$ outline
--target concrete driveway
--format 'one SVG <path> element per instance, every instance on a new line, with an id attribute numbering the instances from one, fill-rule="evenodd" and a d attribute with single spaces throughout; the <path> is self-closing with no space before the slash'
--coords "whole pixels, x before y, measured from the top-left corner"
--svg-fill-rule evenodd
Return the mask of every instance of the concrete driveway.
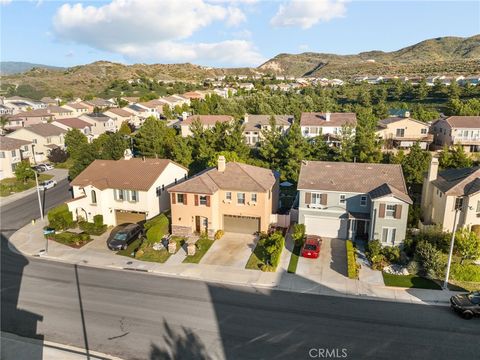
<path id="1" fill-rule="evenodd" d="M 249 234 L 231 233 L 225 233 L 223 237 L 219 240 L 215 241 L 211 247 L 202 259 L 200 263 L 210 265 L 216 265 L 229 266 L 240 269 L 244 269 L 247 262 L 250 256 L 253 251 L 258 240 L 257 236 Z"/>
<path id="2" fill-rule="evenodd" d="M 318 281 L 331 282 L 340 282 L 347 278 L 347 263 L 345 241 L 343 240 L 332 238 L 321 238 L 323 239 L 320 251 L 320 256 L 316 259 L 312 259 L 300 257 L 297 267 L 296 274 L 297 274 L 309 279 L 314 279 Z"/>

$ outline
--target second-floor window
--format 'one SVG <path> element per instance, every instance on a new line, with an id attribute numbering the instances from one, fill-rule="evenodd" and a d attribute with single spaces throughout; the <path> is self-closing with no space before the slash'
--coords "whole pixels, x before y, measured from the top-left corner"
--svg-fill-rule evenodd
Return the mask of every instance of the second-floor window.
<path id="1" fill-rule="evenodd" d="M 427 129 L 426 128 L 422 128 L 421 130 L 421 134 L 427 134 Z"/>
<path id="2" fill-rule="evenodd" d="M 0 158 L 5 158 L 5 152 L 4 151 L 0 151 Z"/>
<path id="3" fill-rule="evenodd" d="M 47 137 L 46 140 L 47 144 L 50 144 L 51 142 L 51 137 Z"/>
<path id="4" fill-rule="evenodd" d="M 312 198 L 311 196 L 312 204 L 320 205 L 321 201 L 321 194 L 317 193 L 312 193 Z"/>
<path id="5" fill-rule="evenodd" d="M 386 205 L 386 217 L 389 217 L 393 218 L 395 216 L 396 206 L 397 205 Z"/>
<path id="6" fill-rule="evenodd" d="M 95 190 L 92 190 L 91 193 L 91 203 L 93 204 L 97 204 L 97 199 Z"/>
<path id="7" fill-rule="evenodd" d="M 341 204 L 345 204 L 346 202 L 346 195 L 344 194 L 340 194 L 340 196 L 339 203 Z"/>
<path id="8" fill-rule="evenodd" d="M 405 131 L 405 129 L 396 129 L 396 137 L 404 137 Z"/>
<path id="9" fill-rule="evenodd" d="M 182 203 L 183 205 L 184 201 L 184 194 L 177 194 L 177 201 L 178 203 Z"/>
<path id="10" fill-rule="evenodd" d="M 199 197 L 199 201 L 200 205 L 207 205 L 207 196 L 203 195 L 202 195 L 200 196 Z"/>
<path id="11" fill-rule="evenodd" d="M 134 190 L 130 190 L 130 197 L 129 201 L 132 202 L 138 202 L 138 191 Z"/>
<path id="12" fill-rule="evenodd" d="M 478 202 L 477 200 L 477 204 L 476 211 L 478 213 L 480 213 L 480 199 Z"/>
<path id="13" fill-rule="evenodd" d="M 156 187 L 156 196 L 159 197 L 161 196 L 162 190 L 161 186 L 157 186 L 159 187 Z"/>
<path id="14" fill-rule="evenodd" d="M 231 201 L 232 197 L 232 193 L 230 192 L 226 192 L 225 198 L 227 199 L 225 200 Z"/>
<path id="15" fill-rule="evenodd" d="M 461 197 L 457 197 L 455 200 L 455 206 L 454 210 L 461 210 L 463 207 L 463 198 Z"/>
<path id="16" fill-rule="evenodd" d="M 365 196 L 361 196 L 360 201 L 360 206 L 366 206 L 367 204 L 367 197 Z"/>
<path id="17" fill-rule="evenodd" d="M 125 190 L 117 189 L 115 191 L 114 189 L 115 200 L 120 201 L 124 201 L 126 197 L 126 192 Z"/>
<path id="18" fill-rule="evenodd" d="M 12 157 L 15 157 L 16 155 L 16 150 L 12 150 L 11 153 Z"/>
<path id="19" fill-rule="evenodd" d="M 251 201 L 254 203 L 258 202 L 257 201 L 257 195 L 256 193 L 252 193 L 251 196 Z"/>
<path id="20" fill-rule="evenodd" d="M 245 204 L 245 193 L 237 193 L 237 203 L 240 204 Z"/>

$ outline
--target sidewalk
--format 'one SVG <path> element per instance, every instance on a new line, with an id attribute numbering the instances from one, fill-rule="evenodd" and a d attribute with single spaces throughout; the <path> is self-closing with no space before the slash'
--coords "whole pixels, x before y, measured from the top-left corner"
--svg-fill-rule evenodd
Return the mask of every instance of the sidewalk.
<path id="1" fill-rule="evenodd" d="M 284 250 L 279 268 L 276 273 L 266 273 L 254 270 L 238 269 L 232 267 L 217 265 L 193 264 L 184 264 L 172 258 L 164 264 L 145 262 L 117 255 L 106 248 L 102 249 L 85 246 L 79 250 L 49 240 L 48 253 L 40 256 L 43 258 L 86 266 L 105 268 L 141 271 L 166 276 L 171 276 L 211 282 L 262 288 L 266 288 L 303 293 L 350 297 L 357 297 L 422 304 L 448 304 L 450 298 L 456 292 L 440 290 L 394 288 L 362 281 L 349 279 L 345 276 L 335 277 L 335 281 L 329 280 L 324 280 L 315 273 L 299 275 L 287 273 L 286 269 L 290 255 L 289 250 Z M 12 235 L 9 245 L 12 250 L 30 256 L 39 256 L 40 252 L 45 249 L 45 240 L 42 235 L 42 228 L 46 225 L 46 221 L 38 221 L 34 224 L 29 224 Z"/>

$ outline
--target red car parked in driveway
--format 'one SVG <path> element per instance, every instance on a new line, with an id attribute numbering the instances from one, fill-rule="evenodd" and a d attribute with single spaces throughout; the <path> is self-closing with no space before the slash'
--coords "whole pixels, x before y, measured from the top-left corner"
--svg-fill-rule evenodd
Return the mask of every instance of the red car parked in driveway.
<path id="1" fill-rule="evenodd" d="M 317 258 L 319 257 L 321 242 L 321 238 L 317 236 L 307 236 L 307 237 L 303 246 L 302 245 L 301 254 L 302 257 L 311 258 Z"/>

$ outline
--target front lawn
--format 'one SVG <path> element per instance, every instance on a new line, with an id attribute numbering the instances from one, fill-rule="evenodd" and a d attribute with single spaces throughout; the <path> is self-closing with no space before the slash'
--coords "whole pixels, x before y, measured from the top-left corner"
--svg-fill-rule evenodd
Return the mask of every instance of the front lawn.
<path id="1" fill-rule="evenodd" d="M 382 272 L 383 277 L 385 285 L 394 287 L 413 288 L 433 289 L 437 290 L 441 290 L 441 288 L 438 284 L 431 280 L 426 278 L 420 277 L 416 275 L 397 275 L 389 274 Z"/>
<path id="2" fill-rule="evenodd" d="M 137 251 L 142 243 L 142 239 L 137 239 L 130 244 L 129 244 L 127 248 L 123 250 L 117 251 L 116 254 L 133 258 L 135 257 L 136 250 Z"/>
<path id="3" fill-rule="evenodd" d="M 281 254 L 285 244 L 285 240 L 281 232 L 277 231 L 272 234 L 261 234 L 260 238 L 245 267 L 246 269 L 259 270 L 270 272 L 275 272 L 280 260 Z"/>
<path id="4" fill-rule="evenodd" d="M 299 245 L 295 245 L 293 250 L 291 256 L 288 267 L 288 273 L 295 273 L 298 263 L 300 255 L 301 247 L 303 246 Z"/>
<path id="5" fill-rule="evenodd" d="M 164 263 L 167 261 L 172 254 L 169 253 L 167 248 L 160 250 L 155 250 L 153 247 L 154 243 L 148 241 L 144 241 L 134 256 L 137 260 L 153 262 Z M 177 244 L 175 253 L 177 253 L 184 244 L 185 243 L 185 239 L 181 237 L 172 236 L 169 241 L 175 241 Z"/>
<path id="6" fill-rule="evenodd" d="M 84 233 L 78 233 L 66 231 L 56 234 L 50 235 L 50 238 L 56 242 L 76 248 L 80 248 L 92 240 L 88 234 Z"/>
<path id="7" fill-rule="evenodd" d="M 36 183 L 34 179 L 30 179 L 25 183 L 22 181 L 15 178 L 7 178 L 0 181 L 0 197 L 10 196 L 9 195 L 27 190 L 36 186 Z M 40 174 L 38 179 L 39 183 L 53 178 L 53 175 L 44 174 Z"/>
<path id="8" fill-rule="evenodd" d="M 201 237 L 203 238 L 198 239 L 196 243 L 195 242 L 196 250 L 195 255 L 189 256 L 188 256 L 184 259 L 183 263 L 194 263 L 198 264 L 202 258 L 212 245 L 214 242 L 214 240 L 209 239 L 205 237 Z"/>

